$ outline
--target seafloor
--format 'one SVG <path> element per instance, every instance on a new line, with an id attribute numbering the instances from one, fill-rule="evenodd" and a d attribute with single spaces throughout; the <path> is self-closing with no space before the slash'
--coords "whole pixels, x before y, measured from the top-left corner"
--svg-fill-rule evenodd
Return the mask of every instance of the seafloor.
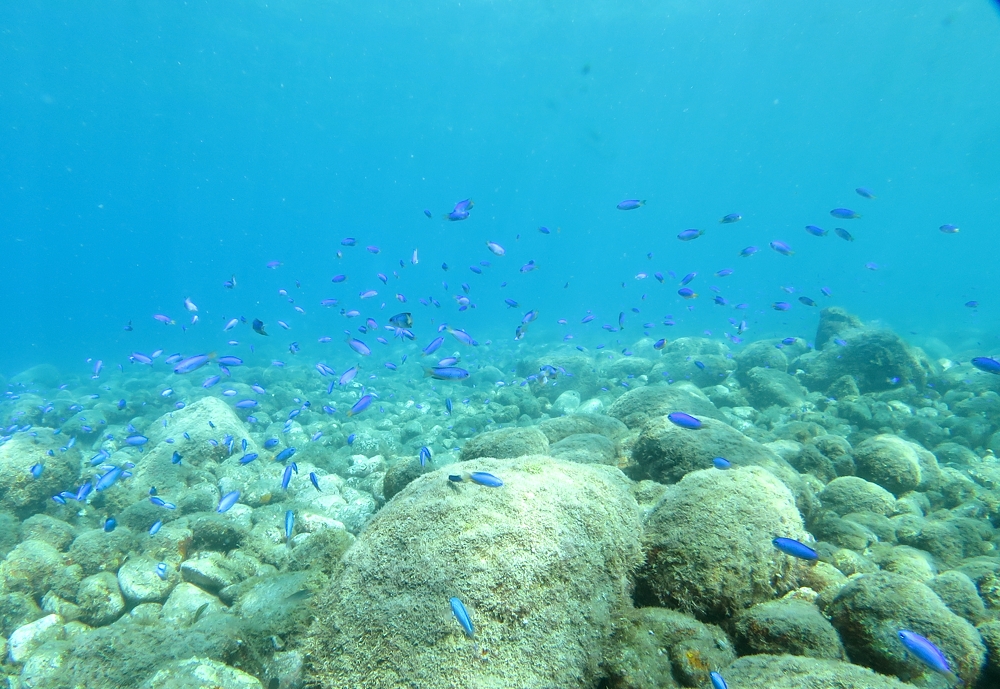
<path id="1" fill-rule="evenodd" d="M 887 689 L 895 686 L 1000 688 L 1000 560 L 995 529 L 1000 513 L 1000 377 L 971 367 L 968 351 L 935 362 L 890 331 L 865 325 L 840 309 L 826 309 L 814 340 L 762 340 L 736 349 L 714 339 L 682 337 L 657 350 L 651 338 L 629 343 L 630 355 L 522 342 L 462 349 L 471 377 L 461 382 L 426 379 L 416 363 L 335 386 L 310 364 L 237 367 L 215 387 L 203 387 L 204 374 L 177 375 L 160 360 L 103 373 L 96 381 L 40 365 L 3 382 L 0 419 L 0 610 L 2 671 L 13 689 L 120 688 L 574 688 L 641 689 L 711 686 L 710 672 L 733 689 Z M 944 653 L 952 674 L 935 671 L 910 652 L 898 636 L 900 629 L 922 634 Z M 818 562 L 789 556 L 772 545 L 776 536 L 798 540 L 818 551 Z M 370 408 L 351 417 L 344 413 L 365 393 L 377 396 Z M 673 411 L 699 419 L 700 429 L 670 422 Z"/>

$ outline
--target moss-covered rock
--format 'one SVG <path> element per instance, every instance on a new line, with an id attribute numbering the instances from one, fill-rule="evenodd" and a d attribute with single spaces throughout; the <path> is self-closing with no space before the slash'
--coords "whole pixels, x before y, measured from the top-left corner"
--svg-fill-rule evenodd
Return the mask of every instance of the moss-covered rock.
<path id="1" fill-rule="evenodd" d="M 815 605 L 794 599 L 783 599 L 762 603 L 742 612 L 734 621 L 735 642 L 741 655 L 764 654 L 786 654 L 838 660 L 847 660 L 844 648 L 836 631 Z"/>
<path id="2" fill-rule="evenodd" d="M 507 428 L 482 433 L 469 440 L 462 448 L 461 457 L 462 461 L 480 458 L 491 458 L 504 459 L 539 454 L 546 454 L 549 449 L 549 443 L 544 433 L 534 426 L 525 428 Z"/>
<path id="3" fill-rule="evenodd" d="M 657 419 L 675 411 L 681 411 L 701 417 L 708 417 L 722 421 L 726 419 L 705 395 L 695 386 L 689 383 L 680 383 L 672 385 L 658 384 L 630 390 L 616 400 L 608 409 L 607 415 L 621 421 L 629 428 L 640 429 L 653 419 Z"/>
<path id="4" fill-rule="evenodd" d="M 456 677 L 473 686 L 588 686 L 597 681 L 616 617 L 630 607 L 628 575 L 640 558 L 638 508 L 618 470 L 600 466 L 574 464 L 537 456 L 504 461 L 477 460 L 427 474 L 412 482 L 379 512 L 344 557 L 341 574 L 335 577 L 318 605 L 318 614 L 306 645 L 314 682 L 321 687 L 365 686 L 371 689 L 405 686 L 452 687 Z M 505 482 L 500 488 L 448 481 L 447 474 L 472 470 L 490 471 Z M 475 642 L 467 638 L 448 607 L 451 596 L 461 598 L 475 626 Z"/>
<path id="5" fill-rule="evenodd" d="M 744 656 L 724 670 L 723 674 L 730 686 L 741 689 L 801 689 L 805 688 L 870 689 L 911 689 L 913 685 L 904 683 L 894 678 L 875 673 L 868 669 L 840 661 L 785 655 L 761 655 Z"/>
<path id="6" fill-rule="evenodd" d="M 895 506 L 895 498 L 891 493 L 880 486 L 858 477 L 849 476 L 833 479 L 818 496 L 824 508 L 834 511 L 841 516 L 854 512 L 869 512 L 882 515 L 891 515 Z"/>
<path id="7" fill-rule="evenodd" d="M 854 448 L 854 460 L 857 470 L 858 476 L 879 485 L 897 496 L 912 490 L 925 490 L 934 487 L 940 476 L 940 470 L 934 455 L 920 446 L 891 434 L 882 434 L 866 440 Z"/>

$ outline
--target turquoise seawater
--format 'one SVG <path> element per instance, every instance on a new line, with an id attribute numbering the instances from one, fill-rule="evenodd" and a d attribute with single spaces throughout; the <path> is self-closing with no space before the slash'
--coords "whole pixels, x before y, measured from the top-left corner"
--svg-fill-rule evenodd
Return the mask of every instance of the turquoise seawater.
<path id="1" fill-rule="evenodd" d="M 869 686 L 848 662 L 919 687 L 1000 687 L 1000 565 L 993 528 L 1000 523 L 1000 318 L 997 228 L 1000 182 L 1000 9 L 995 2 L 448 2 L 108 2 L 11 2 L 0 7 L 0 532 L 0 671 L 12 689 L 78 687 L 712 687 L 782 687 L 802 673 L 847 687 Z M 658 579 L 665 509 L 705 490 L 698 504 L 723 504 L 727 490 L 753 504 L 757 473 L 731 487 L 695 484 L 724 452 L 739 473 L 763 465 L 790 493 L 788 533 L 748 520 L 761 546 L 732 567 L 745 582 L 769 570 L 752 595 L 733 592 L 702 551 L 690 552 L 690 569 Z M 393 495 L 404 489 L 417 515 L 477 488 L 496 489 L 487 502 L 462 504 L 496 529 L 486 550 L 444 543 L 471 521 L 445 516 L 390 569 L 376 555 L 410 518 Z M 799 593 L 832 633 L 816 652 L 748 630 L 739 616 Z M 879 622 L 855 617 L 855 578 L 891 574 L 946 607 L 922 622 L 887 603 Z M 571 529 L 570 518 L 532 512 L 543 477 L 566 485 L 565 503 L 636 511 L 634 526 Z M 552 630 L 534 635 L 527 610 L 553 597 L 552 580 L 601 582 L 567 552 L 604 556 L 606 582 L 558 599 L 567 619 L 538 614 Z M 510 576 L 523 571 L 530 604 L 492 582 L 441 564 L 448 551 Z M 753 669 L 745 658 L 783 653 L 831 659 L 844 667 Z M 817 549 L 819 564 L 789 563 L 770 540 L 793 536 Z M 687 616 L 705 642 L 693 651 L 676 639 L 686 622 L 649 621 L 666 608 Z M 900 630 L 913 630 L 943 649 L 954 675 L 940 671 Z M 541 539 L 530 548 L 503 538 L 507 518 Z M 638 640 L 649 631 L 673 666 L 663 671 Z M 580 465 L 564 471 L 522 457 L 545 454 Z M 711 420 L 705 428 L 668 422 L 668 411 Z M 945 594 L 972 585 L 974 614 Z M 691 572 L 720 586 L 713 594 L 689 588 Z M 591 597 L 612 603 L 589 614 L 572 607 Z M 440 579 L 405 583 L 426 567 Z M 559 552 L 544 568 L 528 554 Z"/>

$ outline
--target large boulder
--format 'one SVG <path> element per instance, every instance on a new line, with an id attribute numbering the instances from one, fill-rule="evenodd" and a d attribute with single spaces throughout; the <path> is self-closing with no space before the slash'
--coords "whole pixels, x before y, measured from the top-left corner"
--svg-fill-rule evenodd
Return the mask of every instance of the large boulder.
<path id="1" fill-rule="evenodd" d="M 845 332 L 863 327 L 861 320 L 841 307 L 829 307 L 821 310 L 814 346 L 818 349 L 822 349 L 831 340 Z"/>
<path id="2" fill-rule="evenodd" d="M 986 650 L 974 626 L 948 609 L 939 597 L 924 584 L 895 573 L 884 571 L 852 578 L 836 595 L 825 611 L 840 634 L 851 660 L 885 674 L 893 674 L 904 680 L 915 678 L 925 671 L 926 667 L 906 649 L 898 637 L 899 630 L 911 630 L 928 638 L 945 654 L 954 673 L 968 686 L 975 686 L 986 658 Z"/>
<path id="3" fill-rule="evenodd" d="M 340 568 L 320 602 L 306 646 L 313 680 L 318 687 L 454 687 L 457 676 L 465 686 L 593 686 L 601 675 L 601 658 L 610 646 L 614 622 L 631 607 L 629 575 L 640 559 L 638 507 L 621 472 L 608 467 L 567 463 L 539 455 L 512 460 L 475 460 L 423 475 L 413 481 L 380 511 L 344 557 Z M 504 480 L 501 488 L 448 480 L 447 475 L 486 470 Z M 467 638 L 448 605 L 453 596 L 462 600 L 475 628 L 474 640 Z"/>
<path id="4" fill-rule="evenodd" d="M 64 449 L 69 439 L 61 435 L 53 435 L 53 429 L 35 428 L 32 433 L 18 432 L 7 442 L 0 446 L 0 509 L 9 511 L 23 518 L 43 510 L 51 501 L 51 496 L 75 486 L 80 475 L 80 454 L 76 447 Z M 42 465 L 42 473 L 37 479 L 30 470 L 36 464 Z"/>
<path id="5" fill-rule="evenodd" d="M 724 621 L 740 611 L 784 593 L 795 587 L 805 565 L 777 551 L 772 542 L 777 535 L 803 541 L 809 539 L 791 493 L 774 475 L 759 467 L 750 466 L 727 471 L 708 470 L 691 472 L 678 483 L 667 488 L 646 521 L 643 538 L 647 559 L 637 575 L 639 596 L 644 603 L 656 603 L 688 612 L 705 621 Z"/>
<path id="6" fill-rule="evenodd" d="M 868 512 L 890 517 L 895 507 L 895 497 L 887 490 L 876 484 L 854 476 L 843 476 L 829 482 L 818 496 L 824 508 L 831 510 L 842 516 L 855 512 Z"/>
<path id="7" fill-rule="evenodd" d="M 670 385 L 659 384 L 633 389 L 618 398 L 608 409 L 608 415 L 620 420 L 631 429 L 640 429 L 650 421 L 675 411 L 683 411 L 700 417 L 704 416 L 724 421 L 725 417 L 697 387 L 686 382 Z"/>
<path id="8" fill-rule="evenodd" d="M 575 413 L 570 415 L 543 420 L 537 427 L 544 433 L 550 444 L 554 444 L 571 435 L 582 434 L 600 434 L 616 442 L 628 435 L 630 429 L 618 419 L 601 414 L 587 413 Z"/>
<path id="9" fill-rule="evenodd" d="M 815 605 L 796 599 L 783 599 L 759 604 L 743 612 L 736 618 L 734 626 L 736 645 L 741 654 L 745 655 L 762 653 L 798 655 L 836 660 L 847 660 L 844 648 L 836 631 Z"/>
<path id="10" fill-rule="evenodd" d="M 823 392 L 844 375 L 853 376 L 860 393 L 877 392 L 892 389 L 908 383 L 921 390 L 926 383 L 931 366 L 921 351 L 912 349 L 896 334 L 887 330 L 857 329 L 843 332 L 837 339 L 847 344 L 841 345 L 834 341 L 828 342 L 817 355 L 808 354 L 796 360 L 796 365 L 805 370 L 801 380 L 811 390 Z"/>
<path id="11" fill-rule="evenodd" d="M 649 377 L 665 378 L 668 382 L 677 381 L 687 381 L 699 387 L 715 385 L 724 381 L 736 368 L 736 364 L 727 346 L 719 340 L 697 337 L 682 337 L 672 341 L 661 350 L 661 359 L 654 367 Z"/>
<path id="12" fill-rule="evenodd" d="M 746 381 L 747 395 L 752 405 L 760 411 L 772 406 L 799 408 L 804 403 L 806 392 L 796 378 L 783 371 L 759 367 L 755 367 L 747 372 L 744 377 Z"/>

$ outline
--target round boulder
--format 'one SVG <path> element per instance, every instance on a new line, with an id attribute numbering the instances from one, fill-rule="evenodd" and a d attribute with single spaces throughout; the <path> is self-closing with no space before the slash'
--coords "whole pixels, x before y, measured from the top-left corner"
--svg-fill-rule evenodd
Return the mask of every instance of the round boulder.
<path id="1" fill-rule="evenodd" d="M 740 614 L 735 621 L 735 641 L 741 656 L 762 653 L 796 655 L 837 660 L 846 660 L 846 654 L 837 632 L 815 606 L 804 601 L 783 599 L 759 604 Z"/>
<path id="2" fill-rule="evenodd" d="M 418 686 L 427 689 L 454 687 L 456 676 L 467 686 L 593 686 L 602 675 L 601 658 L 610 649 L 615 622 L 631 608 L 629 574 L 641 559 L 639 511 L 627 482 L 618 470 L 597 465 L 582 465 L 536 456 L 504 461 L 476 460 L 418 477 L 386 504 L 344 556 L 340 570 L 316 607 L 316 618 L 305 645 L 316 687 L 362 686 L 372 689 Z M 449 481 L 447 476 L 470 471 L 488 471 L 504 481 L 500 487 Z M 461 600 L 474 628 L 474 640 L 468 638 L 448 601 L 454 598 Z"/>
<path id="3" fill-rule="evenodd" d="M 834 479 L 828 484 L 818 496 L 824 508 L 832 510 L 841 516 L 854 512 L 868 512 L 887 516 L 892 514 L 895 504 L 895 497 L 888 491 L 878 485 L 854 476 L 847 476 Z"/>
<path id="4" fill-rule="evenodd" d="M 884 676 L 862 667 L 839 661 L 787 655 L 761 655 L 743 656 L 722 672 L 729 685 L 741 689 L 794 689 L 815 688 L 860 689 L 912 689 L 913 685 L 904 683 L 894 678 Z"/>
<path id="5" fill-rule="evenodd" d="M 504 459 L 539 454 L 547 454 L 549 449 L 549 442 L 544 434 L 536 427 L 527 427 L 523 428 L 506 428 L 482 433 L 469 440 L 462 448 L 461 457 L 462 461 L 480 458 L 491 458 Z"/>
<path id="6" fill-rule="evenodd" d="M 940 470 L 933 454 L 914 443 L 902 439 L 892 434 L 880 434 L 859 444 L 854 450 L 854 458 L 858 476 L 881 486 L 898 497 L 904 493 L 913 490 L 925 490 L 933 485 L 940 476 Z"/>
<path id="7" fill-rule="evenodd" d="M 692 472 L 675 485 L 669 486 L 647 520 L 642 541 L 648 558 L 638 574 L 639 597 L 690 613 L 705 621 L 724 621 L 737 612 L 794 589 L 804 564 L 776 550 L 772 541 L 777 535 L 803 541 L 808 538 L 791 492 L 773 475 L 758 466 L 727 471 L 709 470 Z"/>
<path id="8" fill-rule="evenodd" d="M 726 419 L 705 395 L 695 385 L 688 383 L 680 383 L 672 385 L 657 384 L 633 389 L 620 396 L 608 409 L 607 414 L 621 421 L 631 429 L 641 428 L 651 421 L 677 410 L 682 410 L 700 417 L 709 417 L 721 420 Z"/>

